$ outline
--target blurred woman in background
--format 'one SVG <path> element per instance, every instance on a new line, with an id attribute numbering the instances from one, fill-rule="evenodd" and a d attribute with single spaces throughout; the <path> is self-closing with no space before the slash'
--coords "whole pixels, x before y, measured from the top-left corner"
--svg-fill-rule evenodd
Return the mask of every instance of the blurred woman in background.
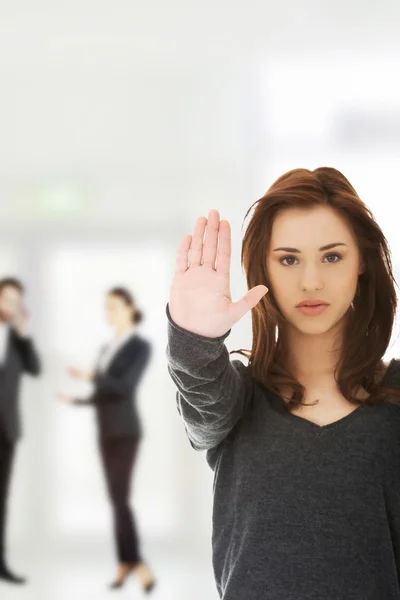
<path id="1" fill-rule="evenodd" d="M 99 448 L 113 511 L 115 540 L 119 565 L 117 576 L 110 588 L 114 589 L 122 587 L 128 575 L 134 573 L 138 575 L 144 591 L 149 592 L 153 589 L 155 582 L 146 563 L 142 559 L 135 519 L 129 504 L 129 497 L 131 477 L 136 458 L 142 430 L 136 406 L 136 390 L 149 361 L 151 350 L 150 343 L 137 333 L 136 327 L 143 319 L 143 313 L 136 308 L 134 300 L 129 291 L 121 287 L 115 287 L 106 294 L 105 309 L 107 321 L 114 331 L 113 339 L 102 349 L 94 372 L 89 372 L 74 368 L 69 368 L 69 373 L 72 377 L 93 382 L 94 390 L 90 397 L 85 399 L 77 399 L 59 393 L 61 399 L 79 406 L 92 404 L 96 410 L 99 438 Z"/>

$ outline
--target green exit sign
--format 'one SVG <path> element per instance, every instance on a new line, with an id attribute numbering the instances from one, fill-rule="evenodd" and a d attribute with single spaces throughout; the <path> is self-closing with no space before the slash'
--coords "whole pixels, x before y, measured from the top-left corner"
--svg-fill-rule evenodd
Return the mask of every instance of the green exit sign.
<path id="1" fill-rule="evenodd" d="M 25 185 L 18 195 L 17 202 L 18 207 L 21 212 L 30 217 L 53 218 L 77 215 L 81 215 L 87 212 L 89 208 L 89 192 L 88 185 L 80 182 L 53 181 L 51 182 L 44 182 Z"/>

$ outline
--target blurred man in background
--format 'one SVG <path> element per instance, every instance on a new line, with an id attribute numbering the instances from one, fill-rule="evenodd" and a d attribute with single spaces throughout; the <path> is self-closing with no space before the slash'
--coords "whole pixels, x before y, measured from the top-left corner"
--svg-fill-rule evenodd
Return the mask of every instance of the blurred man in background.
<path id="1" fill-rule="evenodd" d="M 24 578 L 16 576 L 9 568 L 6 561 L 5 542 L 7 507 L 7 497 L 10 484 L 13 461 L 17 442 L 21 434 L 21 426 L 19 410 L 19 387 L 21 376 L 24 372 L 34 375 L 39 375 L 41 368 L 39 358 L 29 333 L 28 324 L 29 320 L 28 313 L 23 302 L 24 289 L 22 283 L 16 279 L 9 277 L 0 280 L 0 580 L 18 584 L 27 582 Z"/>

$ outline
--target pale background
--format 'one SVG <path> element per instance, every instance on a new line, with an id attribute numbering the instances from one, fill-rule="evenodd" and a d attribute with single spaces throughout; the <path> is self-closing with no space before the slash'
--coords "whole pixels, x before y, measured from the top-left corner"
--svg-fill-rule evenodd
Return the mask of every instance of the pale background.
<path id="1" fill-rule="evenodd" d="M 196 217 L 215 207 L 231 222 L 233 235 L 232 290 L 235 300 L 247 289 L 240 265 L 241 224 L 247 209 L 283 171 L 296 167 L 335 166 L 342 170 L 377 217 L 393 249 L 396 276 L 400 259 L 398 170 L 400 154 L 399 6 L 396 1 L 279 2 L 247 0 L 210 2 L 70 0 L 66 2 L 3 0 L 0 4 L 0 275 L 17 274 L 27 283 L 32 325 L 45 367 L 41 380 L 25 380 L 22 399 L 25 437 L 19 448 L 12 488 L 9 535 L 10 563 L 31 579 L 31 585 L 23 590 L 0 586 L 0 598 L 51 600 L 108 598 L 105 586 L 115 573 L 110 514 L 98 461 L 93 414 L 90 409 L 73 409 L 56 403 L 55 392 L 61 390 L 85 394 L 89 390 L 73 388 L 64 375 L 68 363 L 89 367 L 108 332 L 103 321 L 102 298 L 109 285 L 120 284 L 130 287 L 147 318 L 139 329 L 153 344 L 153 359 L 140 388 L 139 401 L 145 432 L 132 494 L 138 517 L 145 553 L 160 583 L 153 597 L 165 600 L 216 600 L 211 564 L 212 475 L 202 454 L 192 451 L 175 407 L 175 390 L 166 370 L 166 305 L 177 246 L 184 234 L 190 232 Z M 245 318 L 226 341 L 229 349 L 250 346 L 250 320 Z M 120 598 L 140 597 L 138 586 L 132 581 Z M 395 342 L 388 351 L 388 358 L 400 354 Z"/>

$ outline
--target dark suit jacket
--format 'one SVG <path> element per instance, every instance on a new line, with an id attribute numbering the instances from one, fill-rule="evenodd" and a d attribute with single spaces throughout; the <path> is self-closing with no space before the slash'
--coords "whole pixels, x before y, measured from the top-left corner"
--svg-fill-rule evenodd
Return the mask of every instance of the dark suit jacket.
<path id="1" fill-rule="evenodd" d="M 100 437 L 123 437 L 127 436 L 138 438 L 142 436 L 142 429 L 136 405 L 136 390 L 147 365 L 151 354 L 151 347 L 149 342 L 135 333 L 119 349 L 110 362 L 107 369 L 103 372 L 96 370 L 94 381 L 94 391 L 88 399 L 76 399 L 74 404 L 83 405 L 95 405 L 99 433 Z"/>
<path id="2" fill-rule="evenodd" d="M 31 338 L 22 338 L 16 333 L 14 329 L 10 329 L 4 362 L 0 366 L 0 427 L 4 435 L 12 442 L 16 442 L 21 435 L 22 431 L 19 404 L 19 388 L 22 373 L 28 373 L 35 376 L 39 375 L 41 371 L 41 363 Z"/>

